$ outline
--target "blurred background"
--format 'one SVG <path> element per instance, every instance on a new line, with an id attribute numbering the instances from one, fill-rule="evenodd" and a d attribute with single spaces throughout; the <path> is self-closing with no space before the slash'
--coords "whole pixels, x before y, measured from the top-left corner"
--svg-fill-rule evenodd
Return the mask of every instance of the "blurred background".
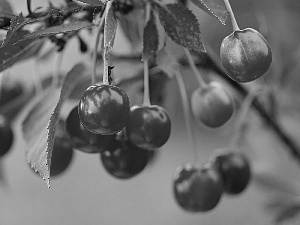
<path id="1" fill-rule="evenodd" d="M 247 117 L 246 131 L 241 150 L 250 158 L 253 171 L 255 176 L 245 192 L 237 196 L 223 196 L 219 205 L 212 211 L 205 213 L 189 213 L 182 210 L 175 201 L 172 190 L 172 177 L 176 168 L 187 162 L 192 162 L 195 154 L 189 141 L 183 119 L 182 106 L 178 102 L 180 95 L 175 79 L 168 81 L 165 92 L 164 107 L 169 111 L 172 122 L 172 134 L 167 144 L 158 150 L 156 158 L 143 172 L 129 180 L 118 180 L 105 172 L 97 155 L 91 155 L 76 151 L 74 159 L 67 171 L 60 176 L 51 180 L 50 190 L 41 178 L 32 172 L 25 159 L 25 144 L 22 138 L 20 127 L 24 115 L 20 114 L 13 124 L 15 139 L 12 150 L 1 161 L 1 172 L 5 179 L 5 183 L 0 184 L 0 225 L 83 225 L 154 225 L 184 225 L 204 224 L 211 225 L 271 225 L 280 214 L 288 219 L 281 224 L 299 224 L 297 217 L 300 207 L 298 196 L 300 192 L 300 172 L 299 163 L 288 153 L 287 148 L 259 117 L 256 113 L 251 111 Z M 261 86 L 276 99 L 277 119 L 291 137 L 296 141 L 300 139 L 299 64 L 300 50 L 299 46 L 300 24 L 299 16 L 300 4 L 298 0 L 230 0 L 240 28 L 252 27 L 260 31 L 269 41 L 273 51 L 274 58 L 272 67 L 266 76 L 246 86 L 250 89 L 255 86 Z M 207 161 L 215 149 L 226 147 L 230 143 L 235 122 L 234 116 L 229 123 L 217 130 L 206 130 L 194 122 L 194 129 L 201 163 Z M 204 42 L 211 46 L 217 55 L 222 39 L 232 31 L 230 22 L 225 26 L 190 4 L 190 8 L 198 15 Z M 51 74 L 57 62 L 55 55 L 45 62 L 40 63 L 37 70 L 35 60 L 30 60 L 12 67 L 8 72 L 10 79 L 20 80 L 30 86 L 38 77 Z M 77 40 L 72 40 L 66 48 L 63 58 L 61 72 L 67 72 L 77 62 L 83 61 L 91 67 L 90 55 L 80 53 Z M 118 30 L 114 51 L 117 54 L 130 53 L 131 49 L 121 30 Z M 129 76 L 143 65 L 123 63 L 116 65 L 115 76 Z M 189 95 L 198 86 L 195 78 L 190 70 L 186 68 L 183 72 Z M 10 0 L 14 11 L 27 13 L 26 1 Z M 82 36 L 92 49 L 95 35 L 83 30 Z M 134 91 L 129 93 L 133 102 L 141 103 L 142 97 Z M 48 1 L 32 0 L 33 9 L 39 6 L 46 6 Z M 65 113 L 75 105 L 77 101 L 70 101 L 65 106 Z M 292 210 L 284 211 L 285 202 Z M 60 4 L 64 1 L 50 0 L 54 4 Z M 226 86 L 231 92 L 235 93 L 230 87 Z M 212 72 L 202 70 L 207 74 Z M 283 82 L 285 86 L 279 86 Z"/>

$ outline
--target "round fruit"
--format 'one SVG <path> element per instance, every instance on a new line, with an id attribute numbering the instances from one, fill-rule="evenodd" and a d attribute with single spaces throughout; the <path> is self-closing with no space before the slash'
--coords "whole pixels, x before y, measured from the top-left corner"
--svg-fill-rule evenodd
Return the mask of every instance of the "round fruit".
<path id="1" fill-rule="evenodd" d="M 228 151 L 217 154 L 214 158 L 213 162 L 216 166 L 220 172 L 223 178 L 224 186 L 224 192 L 228 193 L 229 194 L 238 194 L 245 190 L 251 178 L 251 172 L 250 167 L 248 161 L 245 156 L 240 153 L 234 152 L 226 152 Z"/>
<path id="2" fill-rule="evenodd" d="M 223 183 L 222 178 L 219 172 L 215 167 L 210 164 L 205 164 L 201 166 L 196 165 L 188 163 L 177 169 L 174 176 L 173 181 L 173 189 L 177 203 L 184 209 L 191 212 L 203 212 L 208 211 L 214 208 L 219 202 L 222 195 L 223 189 Z"/>
<path id="3" fill-rule="evenodd" d="M 11 148 L 13 141 L 14 138 L 12 130 L 10 125 L 8 121 L 5 116 L 1 115 L 0 116 L 0 157 L 4 156 Z"/>
<path id="4" fill-rule="evenodd" d="M 254 80 L 260 77 L 267 72 L 271 64 L 272 60 L 272 54 L 271 49 L 266 39 L 257 31 L 251 28 L 245 28 L 247 29 L 234 31 L 233 33 L 223 39 L 220 49 L 221 62 L 226 72 L 230 78 L 237 82 L 249 82 Z"/>
<path id="5" fill-rule="evenodd" d="M 133 144 L 141 148 L 148 149 L 154 149 L 158 148 L 162 146 L 166 143 L 170 136 L 171 130 L 171 121 L 167 111 L 163 108 L 157 105 L 152 105 L 148 106 L 135 106 L 131 107 L 130 112 L 129 120 L 126 129 L 128 137 Z"/>
<path id="6" fill-rule="evenodd" d="M 100 157 L 103 165 L 107 172 L 113 176 L 117 178 L 123 179 L 127 179 L 133 177 L 141 172 L 146 166 L 149 160 L 153 159 L 153 154 L 151 150 L 142 149 L 134 145 L 130 141 L 122 140 L 116 140 L 110 149 L 103 152 Z"/>
<path id="7" fill-rule="evenodd" d="M 82 124 L 85 128 L 91 132 L 99 134 L 106 135 L 114 134 L 118 132 L 124 128 L 127 122 L 129 116 L 130 104 L 129 99 L 126 93 L 121 89 L 115 86 L 107 85 L 102 85 L 100 86 L 90 86 L 83 94 L 80 100 L 78 108 L 78 112 L 80 120 Z"/>
<path id="8" fill-rule="evenodd" d="M 225 124 L 230 119 L 233 114 L 234 110 L 234 102 L 232 98 L 224 89 L 220 83 L 215 82 L 211 82 L 211 83 L 204 87 L 196 89 L 192 94 L 191 99 L 191 106 L 193 114 L 196 119 L 199 123 L 209 127 L 214 128 L 219 127 Z"/>
<path id="9" fill-rule="evenodd" d="M 104 151 L 115 138 L 115 134 L 111 135 L 102 135 L 93 133 L 84 128 L 80 121 L 78 114 L 78 106 L 77 106 L 72 109 L 72 110 L 66 120 L 66 133 L 70 140 L 71 145 L 72 144 L 73 148 L 80 150 L 87 153 L 100 153 Z"/>
<path id="10" fill-rule="evenodd" d="M 51 160 L 50 172 L 50 176 L 53 177 L 62 174 L 69 166 L 72 160 L 73 156 L 73 150 L 71 145 L 66 137 L 62 137 L 56 136 L 54 142 L 54 143 Z"/>

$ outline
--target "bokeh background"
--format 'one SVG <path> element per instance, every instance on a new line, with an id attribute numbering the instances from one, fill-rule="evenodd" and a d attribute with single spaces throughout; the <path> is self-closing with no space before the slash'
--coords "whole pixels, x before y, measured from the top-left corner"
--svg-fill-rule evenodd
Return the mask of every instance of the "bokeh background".
<path id="1" fill-rule="evenodd" d="M 250 111 L 247 120 L 246 135 L 240 150 L 249 156 L 253 171 L 260 179 L 254 178 L 245 192 L 237 196 L 224 196 L 218 206 L 210 212 L 193 214 L 183 211 L 175 202 L 172 191 L 172 177 L 176 168 L 184 163 L 193 161 L 195 153 L 188 139 L 183 119 L 182 106 L 178 101 L 180 97 L 177 85 L 174 79 L 167 83 L 164 107 L 169 111 L 172 121 L 172 134 L 167 144 L 159 150 L 155 159 L 142 173 L 129 180 L 117 180 L 105 172 L 97 155 L 89 155 L 76 151 L 74 159 L 69 169 L 59 177 L 52 178 L 50 190 L 41 178 L 32 172 L 25 160 L 25 146 L 20 129 L 23 116 L 22 112 L 14 122 L 15 140 L 12 151 L 1 160 L 1 170 L 7 182 L 0 184 L 0 225 L 127 225 L 183 225 L 218 225 L 267 225 L 274 224 L 274 219 L 278 212 L 275 207 L 265 207 L 277 199 L 287 200 L 296 197 L 300 192 L 300 169 L 297 161 L 290 157 L 287 148 L 259 117 L 255 112 Z M 300 139 L 299 107 L 299 68 L 296 63 L 292 64 L 292 79 L 285 88 L 278 89 L 278 83 L 271 81 L 283 77 L 284 65 L 299 55 L 299 17 L 300 5 L 299 1 L 269 0 L 232 0 L 232 6 L 241 28 L 252 27 L 261 31 L 268 39 L 274 52 L 273 66 L 267 75 L 256 83 L 251 83 L 246 87 L 260 86 L 275 94 L 278 105 L 278 121 L 295 140 Z M 194 123 L 194 127 L 200 163 L 207 161 L 215 149 L 226 147 L 230 143 L 235 122 L 235 116 L 226 126 L 218 130 L 206 130 Z M 50 75 L 55 67 L 57 55 L 45 62 L 40 64 L 37 71 L 36 63 L 33 59 L 17 65 L 8 71 L 9 78 L 19 80 L 29 86 L 35 82 L 38 76 Z M 229 20 L 226 26 L 221 25 L 218 21 L 190 5 L 192 10 L 197 13 L 205 43 L 209 44 L 217 54 L 222 39 L 232 31 Z M 77 62 L 83 61 L 91 67 L 89 56 L 80 54 L 77 40 L 73 40 L 68 45 L 62 61 L 62 72 L 66 72 Z M 115 53 L 129 53 L 130 47 L 119 29 L 114 49 Z M 120 62 L 115 71 L 116 76 L 126 76 L 142 66 Z M 186 69 L 184 75 L 189 94 L 196 88 L 197 83 L 191 71 Z M 10 0 L 15 12 L 22 12 L 26 15 L 26 1 Z M 82 34 L 87 43 L 93 43 L 94 35 L 84 31 Z M 48 1 L 32 0 L 33 7 L 46 6 Z M 131 96 L 137 103 L 141 102 L 141 97 L 132 91 Z M 284 224 L 300 224 L 299 220 L 295 218 Z M 66 112 L 77 102 L 69 102 L 66 106 Z M 59 4 L 63 1 L 51 0 L 52 4 Z M 285 187 L 293 192 L 285 191 Z"/>

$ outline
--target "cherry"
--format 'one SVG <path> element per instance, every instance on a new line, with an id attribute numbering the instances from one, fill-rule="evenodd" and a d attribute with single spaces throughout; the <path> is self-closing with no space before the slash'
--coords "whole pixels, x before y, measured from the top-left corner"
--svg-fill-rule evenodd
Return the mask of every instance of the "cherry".
<path id="1" fill-rule="evenodd" d="M 173 181 L 173 189 L 177 203 L 184 209 L 191 212 L 203 212 L 208 211 L 214 208 L 219 202 L 221 198 L 223 190 L 223 183 L 222 178 L 219 172 L 212 164 L 208 163 L 199 166 L 191 163 L 187 163 L 177 169 L 174 176 Z"/>
<path id="2" fill-rule="evenodd" d="M 224 38 L 221 45 L 220 50 L 221 61 L 224 68 L 230 78 L 237 82 L 249 82 L 254 80 L 260 77 L 267 72 L 271 64 L 272 60 L 272 54 L 271 49 L 266 39 L 257 31 L 251 28 L 247 28 L 242 30 L 237 30 L 228 36 Z"/>
<path id="3" fill-rule="evenodd" d="M 221 84 L 216 82 L 212 82 L 204 87 L 199 88 L 195 90 L 192 94 L 191 101 L 191 106 L 193 114 L 196 119 L 199 123 L 209 127 L 214 128 L 219 127 L 225 124 L 230 119 L 233 114 L 234 110 L 234 103 L 232 97 L 226 92 Z"/>
<path id="4" fill-rule="evenodd" d="M 118 132 L 124 128 L 127 122 L 129 116 L 130 104 L 129 99 L 127 95 L 123 90 L 116 86 L 106 85 L 102 85 L 100 86 L 90 86 L 83 94 L 80 100 L 78 108 L 78 112 L 80 120 L 82 124 L 85 128 L 91 132 L 98 134 L 107 135 L 114 134 Z"/>
<path id="5" fill-rule="evenodd" d="M 7 120 L 5 116 L 1 115 L 0 116 L 0 157 L 4 156 L 11 148 L 13 142 L 14 136 L 10 125 L 8 120 Z"/>
<path id="6" fill-rule="evenodd" d="M 140 148 L 134 145 L 128 140 L 116 140 L 110 148 L 102 153 L 100 157 L 103 165 L 107 172 L 114 177 L 121 179 L 126 179 L 131 178 L 138 174 L 145 168 L 147 164 L 153 157 L 153 151 Z"/>
<path id="7" fill-rule="evenodd" d="M 245 156 L 240 153 L 234 152 L 223 151 L 216 154 L 213 159 L 213 162 L 219 170 L 223 178 L 224 184 L 224 192 L 228 193 L 229 194 L 238 194 L 244 191 L 248 184 L 251 178 L 251 172 L 250 167 L 248 161 Z"/>
<path id="8" fill-rule="evenodd" d="M 80 150 L 87 153 L 100 153 L 105 150 L 108 146 L 115 138 L 115 134 L 111 135 L 102 135 L 93 133 L 85 129 L 81 123 L 78 114 L 78 106 L 75 106 L 72 110 L 68 116 L 66 120 L 66 134 L 68 135 L 71 145 L 72 143 L 73 148 Z"/>
<path id="9" fill-rule="evenodd" d="M 137 146 L 141 148 L 148 149 L 155 149 L 160 147 L 166 143 L 170 136 L 171 130 L 171 121 L 167 111 L 163 108 L 157 105 L 151 105 L 147 106 L 135 106 L 131 107 L 130 112 L 128 123 L 126 127 L 127 134 L 132 143 Z"/>

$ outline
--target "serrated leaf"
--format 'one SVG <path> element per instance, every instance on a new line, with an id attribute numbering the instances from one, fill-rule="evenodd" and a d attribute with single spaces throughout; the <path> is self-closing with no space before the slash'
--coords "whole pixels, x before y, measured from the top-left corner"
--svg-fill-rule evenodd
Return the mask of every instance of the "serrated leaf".
<path id="1" fill-rule="evenodd" d="M 77 1 L 88 4 L 94 6 L 103 6 L 103 2 L 99 0 L 77 0 Z"/>
<path id="2" fill-rule="evenodd" d="M 37 54 L 38 51 L 40 50 L 44 43 L 44 40 L 38 39 L 35 40 L 33 39 L 29 40 L 26 40 L 13 45 L 9 44 L 6 45 L 2 47 L 0 47 L 0 72 L 8 68 L 18 62 L 29 58 Z"/>
<path id="3" fill-rule="evenodd" d="M 109 7 L 108 11 L 105 18 L 104 33 L 104 55 L 105 59 L 109 59 L 109 55 L 113 48 L 115 38 L 117 27 L 117 21 L 114 14 L 113 7 Z"/>
<path id="4" fill-rule="evenodd" d="M 157 65 L 161 70 L 167 74 L 169 78 L 173 78 L 178 70 L 179 70 L 180 66 L 178 62 L 174 56 L 168 51 L 165 50 L 167 49 L 162 49 L 158 54 L 156 60 Z"/>
<path id="5" fill-rule="evenodd" d="M 0 0 L 0 15 L 1 13 L 6 14 L 8 14 L 13 15 L 13 11 L 11 6 L 9 2 L 6 0 Z"/>
<path id="6" fill-rule="evenodd" d="M 151 58 L 156 56 L 158 50 L 159 42 L 158 30 L 156 26 L 155 18 L 152 12 L 150 15 L 150 18 L 146 25 L 144 29 L 143 38 L 143 51 L 142 60 L 147 60 Z"/>
<path id="7" fill-rule="evenodd" d="M 54 133 L 56 125 L 60 115 L 61 106 L 72 90 L 78 81 L 78 77 L 85 73 L 86 67 L 82 64 L 76 64 L 73 68 L 65 77 L 61 90 L 58 88 L 52 88 L 39 97 L 34 103 L 33 106 L 25 118 L 22 125 L 22 131 L 24 139 L 26 143 L 26 158 L 31 167 L 40 174 L 50 188 L 50 172 L 51 158 L 54 141 Z"/>
<path id="8" fill-rule="evenodd" d="M 87 21 L 76 21 L 78 22 L 72 23 L 64 24 L 56 26 L 48 27 L 44 29 L 35 31 L 36 32 L 29 33 L 23 36 L 19 41 L 22 41 L 27 39 L 44 37 L 61 33 L 66 33 L 79 30 L 85 28 L 92 27 L 93 25 L 93 24 Z"/>
<path id="9" fill-rule="evenodd" d="M 167 4 L 166 6 L 156 5 L 159 13 L 159 17 L 160 21 L 169 37 L 176 43 L 184 47 L 194 51 L 200 52 L 205 50 L 201 37 L 200 27 L 196 17 L 190 10 L 180 4 Z"/>
<path id="10" fill-rule="evenodd" d="M 224 26 L 227 18 L 228 12 L 224 3 L 224 0 L 191 0 L 191 2 L 204 11 L 210 15 L 216 18 L 217 18 Z"/>

